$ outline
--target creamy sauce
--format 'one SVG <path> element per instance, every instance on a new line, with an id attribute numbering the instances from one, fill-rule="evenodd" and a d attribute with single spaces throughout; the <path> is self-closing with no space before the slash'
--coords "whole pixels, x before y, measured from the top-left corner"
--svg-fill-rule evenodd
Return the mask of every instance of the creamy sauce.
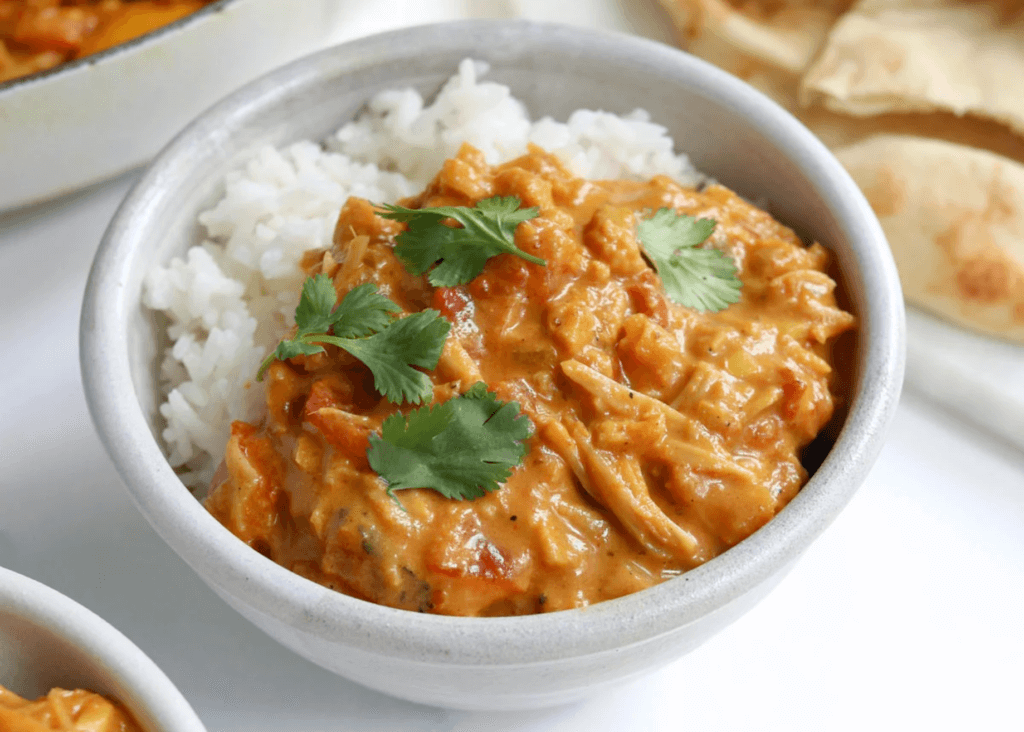
<path id="1" fill-rule="evenodd" d="M 48 69 L 70 60 L 89 55 L 137 37 L 191 14 L 214 0 L 0 0 L 0 82 Z"/>
<path id="2" fill-rule="evenodd" d="M 430 490 L 403 491 L 399 508 L 366 460 L 368 437 L 395 408 L 375 393 L 368 369 L 338 349 L 272 366 L 266 382 L 268 416 L 264 425 L 234 424 L 225 460 L 227 478 L 213 487 L 205 505 L 233 533 L 278 563 L 308 578 L 358 598 L 416 611 L 464 615 L 524 614 L 584 606 L 644 589 L 705 562 L 756 531 L 793 497 L 808 477 L 799 455 L 829 421 L 837 401 L 831 342 L 854 325 L 854 317 L 837 307 L 824 248 L 805 245 L 787 228 L 720 185 L 698 192 L 660 176 L 646 183 L 577 180 L 540 149 L 505 165 L 491 167 L 468 145 L 409 206 L 468 205 L 494 195 L 515 195 L 541 213 L 515 230 L 516 246 L 547 261 L 545 268 L 506 254 L 489 260 L 483 273 L 467 285 L 439 289 L 406 272 L 391 250 L 403 225 L 376 217 L 369 202 L 351 198 L 340 213 L 333 248 L 308 259 L 308 270 L 332 275 L 339 297 L 363 282 L 373 282 L 408 313 L 434 306 L 454 324 L 434 374 L 434 401 L 445 401 L 482 378 L 501 399 L 517 401 L 536 427 L 524 463 L 500 490 L 471 502 L 449 500 Z M 637 245 L 636 218 L 665 206 L 719 222 L 709 243 L 733 258 L 743 283 L 741 301 L 718 313 L 700 313 L 672 303 Z"/>
<path id="3" fill-rule="evenodd" d="M 75 690 L 53 689 L 45 696 L 33 701 L 27 700 L 0 686 L 0 731 L 10 732 L 142 732 L 126 710 L 118 704 L 94 692 L 79 689 Z"/>

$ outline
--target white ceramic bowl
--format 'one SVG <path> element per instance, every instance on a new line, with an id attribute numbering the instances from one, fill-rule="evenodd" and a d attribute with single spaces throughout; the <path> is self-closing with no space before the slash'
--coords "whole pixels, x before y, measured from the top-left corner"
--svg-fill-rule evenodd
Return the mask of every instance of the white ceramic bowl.
<path id="1" fill-rule="evenodd" d="M 26 205 L 108 178 L 146 162 L 188 122 L 231 90 L 286 62 L 326 46 L 337 31 L 339 8 L 345 0 L 220 0 L 191 15 L 137 39 L 39 74 L 0 84 L 0 149 L 3 159 L 3 173 L 0 177 L 0 211 Z"/>
<path id="2" fill-rule="evenodd" d="M 903 367 L 904 319 L 897 275 L 880 227 L 860 192 L 826 149 L 790 116 L 742 82 L 683 52 L 635 38 L 534 23 L 469 22 L 404 30 L 347 44 L 295 63 L 239 91 L 195 122 L 161 154 L 117 213 L 98 252 L 85 296 L 81 337 L 84 384 L 95 423 L 134 500 L 162 537 L 233 607 L 279 641 L 314 662 L 368 686 L 415 701 L 466 708 L 518 708 L 562 703 L 665 664 L 699 645 L 762 598 L 848 501 L 872 464 L 898 400 Z M 844 291 L 861 322 L 851 409 L 827 458 L 793 502 L 755 535 L 694 571 L 645 591 L 583 609 L 527 617 L 474 619 L 424 615 L 374 605 L 325 589 L 274 564 L 230 535 L 184 488 L 161 453 L 155 387 L 159 331 L 140 306 L 141 281 L 148 266 L 181 255 L 196 235 L 195 214 L 216 199 L 224 173 L 237 168 L 261 145 L 326 137 L 380 89 L 409 85 L 432 94 L 467 55 L 490 62 L 488 78 L 510 85 L 536 118 L 546 113 L 561 119 L 578 107 L 601 107 L 624 114 L 640 105 L 665 124 L 696 165 L 750 198 L 769 198 L 774 214 L 806 236 L 824 242 L 835 252 Z"/>
<path id="3" fill-rule="evenodd" d="M 162 671 L 131 641 L 97 615 L 67 597 L 41 583 L 0 567 L 0 684 L 23 697 L 34 699 L 47 693 L 51 688 L 86 689 L 118 700 L 129 710 L 144 732 L 205 732 L 205 728 L 182 695 Z"/>

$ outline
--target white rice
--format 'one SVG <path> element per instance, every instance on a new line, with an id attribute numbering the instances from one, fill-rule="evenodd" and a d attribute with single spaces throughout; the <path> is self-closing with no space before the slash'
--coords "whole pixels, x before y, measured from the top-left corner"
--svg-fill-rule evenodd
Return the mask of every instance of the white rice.
<path id="1" fill-rule="evenodd" d="M 261 390 L 249 387 L 261 361 L 293 323 L 303 276 L 298 263 L 306 250 L 329 247 L 338 213 L 346 198 L 354 195 L 382 204 L 419 192 L 465 141 L 482 150 L 491 165 L 525 154 L 529 142 L 555 153 L 576 176 L 593 179 L 646 179 L 661 173 L 689 186 L 703 180 L 684 155 L 677 155 L 664 128 L 652 122 L 642 109 L 622 117 L 599 111 L 578 110 L 564 123 L 545 118 L 531 123 L 522 104 L 502 84 L 477 81 L 487 70 L 486 65 L 466 59 L 429 106 L 414 89 L 384 91 L 371 100 L 365 112 L 323 144 L 305 141 L 280 149 L 266 147 L 242 170 L 227 175 L 224 198 L 198 217 L 209 238 L 163 268 L 159 265 L 146 275 L 143 304 L 166 315 L 170 343 L 160 370 L 165 401 L 159 409 L 167 425 L 163 432 L 170 462 L 188 486 L 200 490 L 208 485 L 223 455 L 232 420 L 260 421 L 264 407 Z"/>

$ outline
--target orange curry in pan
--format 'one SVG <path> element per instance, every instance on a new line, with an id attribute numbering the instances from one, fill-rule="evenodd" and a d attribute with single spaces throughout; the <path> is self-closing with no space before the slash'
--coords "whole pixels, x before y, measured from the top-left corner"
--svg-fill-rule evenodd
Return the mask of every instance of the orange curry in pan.
<path id="1" fill-rule="evenodd" d="M 54 688 L 48 694 L 35 700 L 24 699 L 0 685 L 0 731 L 5 732 L 142 732 L 122 705 L 93 692 L 79 689 L 69 690 Z"/>
<path id="2" fill-rule="evenodd" d="M 369 370 L 339 349 L 273 364 L 266 379 L 267 418 L 263 424 L 234 423 L 223 469 L 205 502 L 215 517 L 246 543 L 294 572 L 354 597 L 408 610 L 461 615 L 516 615 L 578 607 L 641 590 L 703 563 L 750 535 L 792 499 L 809 477 L 799 455 L 833 416 L 838 390 L 831 354 L 835 336 L 854 328 L 854 317 L 837 306 L 824 247 L 803 244 L 793 232 L 721 185 L 693 191 L 660 176 L 648 182 L 593 182 L 574 178 L 551 156 L 539 150 L 494 168 L 467 145 L 407 207 L 474 204 L 493 195 L 516 196 L 541 214 L 515 229 L 516 246 L 547 261 L 544 268 L 510 255 L 495 256 L 469 285 L 438 289 L 406 271 L 392 250 L 404 224 L 378 217 L 369 202 L 350 198 L 339 215 L 332 249 L 307 258 L 308 272 L 329 274 L 339 295 L 369 281 L 409 313 L 434 307 L 453 323 L 440 362 L 432 374 L 434 403 L 443 402 L 483 379 L 501 400 L 518 402 L 535 427 L 525 459 L 502 488 L 474 501 L 451 500 L 432 490 L 405 490 L 398 506 L 367 462 L 368 437 L 397 408 L 375 392 Z M 638 246 L 636 215 L 665 207 L 718 221 L 709 243 L 733 258 L 743 284 L 740 301 L 717 313 L 700 313 L 673 303 Z"/>
<path id="3" fill-rule="evenodd" d="M 0 0 L 0 83 L 51 68 L 58 65 L 114 46 L 173 22 L 201 8 L 215 0 Z"/>

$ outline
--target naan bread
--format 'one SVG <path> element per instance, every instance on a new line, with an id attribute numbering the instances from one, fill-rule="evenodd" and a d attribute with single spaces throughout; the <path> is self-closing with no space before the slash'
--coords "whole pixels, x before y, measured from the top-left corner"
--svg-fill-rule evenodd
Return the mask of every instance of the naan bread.
<path id="1" fill-rule="evenodd" d="M 837 113 L 821 107 L 800 108 L 790 110 L 830 148 L 834 149 L 852 144 L 876 135 L 883 134 L 924 137 L 987 150 L 1002 156 L 1024 163 L 1024 138 L 1000 123 L 971 116 L 959 117 L 949 112 L 934 112 L 926 114 L 892 113 L 868 117 L 856 117 Z"/>
<path id="2" fill-rule="evenodd" d="M 1024 344 L 1024 166 L 989 152 L 944 141 L 896 135 L 880 135 L 834 151 L 865 194 L 883 226 L 894 255 L 907 301 L 963 326 Z"/>
<path id="3" fill-rule="evenodd" d="M 848 13 L 849 0 L 753 0 L 660 0 L 672 16 L 686 49 L 752 84 L 796 116 L 831 148 L 865 191 L 885 229 L 899 269 L 906 300 L 965 327 L 1024 343 L 1024 164 L 1024 37 L 1024 0 L 860 0 Z"/>
<path id="4" fill-rule="evenodd" d="M 797 77 L 804 72 L 823 44 L 831 26 L 850 4 L 851 0 L 751 0 L 744 2 L 737 0 L 660 0 L 673 19 L 687 50 L 712 62 L 745 79 L 762 72 L 780 72 Z"/>
<path id="5" fill-rule="evenodd" d="M 1015 116 L 1024 124 L 1024 15 L 1024 0 L 864 0 L 843 16 L 850 0 L 831 0 L 820 4 L 810 0 L 793 0 L 791 5 L 771 5 L 772 0 L 743 4 L 736 0 L 660 0 L 677 26 L 681 44 L 690 52 L 745 80 L 796 116 L 831 148 L 848 145 L 877 134 L 917 135 L 979 147 L 1024 163 L 1024 138 L 1004 123 Z M 1002 53 L 987 47 L 983 58 L 1020 56 L 1015 71 L 1001 74 L 999 91 L 987 96 L 999 99 L 1007 114 L 983 113 L 980 104 L 965 117 L 963 105 L 920 104 L 900 97 L 898 89 L 871 102 L 887 107 L 870 113 L 836 86 L 839 78 L 859 77 L 858 69 L 886 68 L 872 44 L 863 45 L 840 29 L 860 22 L 880 8 L 889 13 L 905 13 L 936 22 L 937 26 L 923 28 L 934 37 L 963 32 L 958 28 L 941 25 L 959 20 L 961 13 L 975 19 L 973 27 L 997 29 L 1009 46 Z M 888 54 L 914 56 L 914 69 L 930 62 L 917 59 L 923 54 L 942 57 L 946 46 L 920 48 L 914 46 Z M 991 64 L 980 71 L 981 77 L 994 81 L 1000 70 Z M 959 43 L 988 43 L 986 38 L 961 36 Z M 986 97 L 980 90 L 964 91 L 962 96 Z M 956 82 L 973 90 L 973 78 Z M 941 84 L 952 85 L 957 77 L 947 75 Z M 868 70 L 858 83 L 868 84 Z"/>
<path id="6" fill-rule="evenodd" d="M 1003 123 L 1024 134 L 1024 4 L 1018 0 L 985 3 L 978 0 L 862 0 L 834 25 L 820 54 L 803 78 L 799 96 L 802 104 L 820 103 L 832 110 L 862 117 L 894 112 L 948 111 L 956 115 L 972 114 Z"/>

